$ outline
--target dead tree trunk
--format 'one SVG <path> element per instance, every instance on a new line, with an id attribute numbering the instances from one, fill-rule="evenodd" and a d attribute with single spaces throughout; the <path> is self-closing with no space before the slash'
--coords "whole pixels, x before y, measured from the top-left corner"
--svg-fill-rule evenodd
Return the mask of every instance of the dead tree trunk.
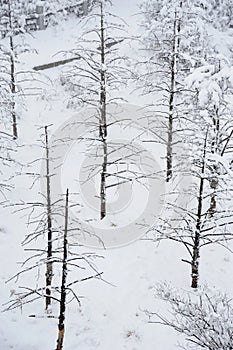
<path id="1" fill-rule="evenodd" d="M 210 217 L 213 217 L 216 212 L 217 202 L 216 197 L 216 193 L 218 185 L 218 179 L 215 172 L 215 173 L 212 174 L 210 182 L 210 187 L 212 190 L 212 192 L 210 196 L 210 205 L 208 210 Z M 217 170 L 215 165 L 213 167 L 214 169 L 212 170 Z"/>
<path id="2" fill-rule="evenodd" d="M 174 100 L 176 84 L 176 65 L 177 61 L 178 39 L 178 29 L 180 32 L 180 22 L 177 17 L 177 13 L 175 13 L 174 27 L 173 32 L 173 40 L 171 57 L 170 85 L 169 98 L 169 102 L 168 125 L 168 129 L 167 152 L 167 168 L 166 181 L 168 182 L 171 180 L 173 171 L 173 139 L 174 127 L 173 123 L 174 119 Z"/>
<path id="3" fill-rule="evenodd" d="M 52 257 L 52 227 L 51 198 L 50 177 L 50 169 L 49 164 L 50 160 L 48 136 L 48 128 L 49 127 L 45 126 L 45 138 L 46 160 L 46 184 L 47 216 L 47 251 L 46 276 L 46 311 L 51 303 L 51 287 L 53 274 Z"/>
<path id="4" fill-rule="evenodd" d="M 197 201 L 198 199 L 197 215 L 197 219 L 196 223 L 194 240 L 193 247 L 193 251 L 191 263 L 191 276 L 192 280 L 191 287 L 194 288 L 198 288 L 199 270 L 200 246 L 201 225 L 202 215 L 203 200 L 204 184 L 204 178 L 206 162 L 206 148 L 208 132 L 207 131 L 204 145 L 203 156 L 201 170 L 200 176 L 199 191 Z"/>
<path id="5" fill-rule="evenodd" d="M 11 101 L 11 109 L 12 125 L 13 139 L 18 139 L 17 120 L 15 108 L 15 97 L 16 91 L 15 74 L 15 70 L 14 51 L 14 47 L 12 33 L 11 34 L 9 38 L 10 52 L 10 79 Z M 13 31 L 12 16 L 11 2 L 9 0 L 8 2 L 8 10 L 9 24 L 11 32 Z"/>
<path id="6" fill-rule="evenodd" d="M 210 187 L 212 191 L 211 195 L 210 196 L 210 206 L 208 211 L 210 216 L 211 216 L 212 218 L 216 211 L 217 203 L 216 197 L 216 193 L 218 185 L 218 176 L 217 171 L 218 173 L 218 167 L 216 163 L 210 168 L 211 172 Z M 214 154 L 220 154 L 221 150 L 219 149 L 219 145 L 220 121 L 218 111 L 218 109 L 215 109 L 215 114 L 212 118 L 213 122 L 214 133 L 211 145 L 211 153 Z"/>
<path id="7" fill-rule="evenodd" d="M 64 323 L 65 319 L 66 303 L 66 289 L 67 269 L 67 265 L 68 247 L 67 249 L 68 243 L 67 239 L 68 225 L 68 217 L 69 193 L 68 188 L 66 192 L 65 214 L 64 239 L 63 237 L 63 251 L 62 272 L 61 292 L 60 303 L 60 310 L 58 328 L 58 334 L 57 345 L 56 350 L 62 350 L 63 346 L 65 328 Z"/>
<path id="8" fill-rule="evenodd" d="M 179 34 L 180 34 L 181 30 L 181 13 L 179 15 L 177 26 L 177 32 L 178 36 L 177 41 L 177 48 L 179 51 L 180 46 L 181 38 Z M 181 0 L 179 4 L 180 13 L 182 10 L 183 6 L 183 0 Z"/>
<path id="9" fill-rule="evenodd" d="M 100 138 L 102 143 L 103 151 L 103 159 L 101 173 L 100 196 L 100 202 L 101 200 L 100 209 L 100 219 L 103 219 L 106 215 L 106 184 L 107 162 L 108 159 L 107 154 L 107 135 L 106 112 L 106 84 L 105 61 L 105 44 L 104 21 L 103 4 L 101 1 L 100 6 L 101 13 L 100 18 L 101 22 L 100 25 L 100 38 L 101 42 L 100 43 L 101 56 L 100 79 L 100 123 L 99 127 L 100 133 Z"/>

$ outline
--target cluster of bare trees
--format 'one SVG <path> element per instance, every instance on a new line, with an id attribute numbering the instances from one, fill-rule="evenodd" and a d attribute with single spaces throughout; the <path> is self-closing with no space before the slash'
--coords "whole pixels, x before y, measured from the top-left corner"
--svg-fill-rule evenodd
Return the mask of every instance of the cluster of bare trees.
<path id="1" fill-rule="evenodd" d="M 165 143 L 167 148 L 166 157 L 167 166 L 166 171 L 166 180 L 172 183 L 179 172 L 191 173 L 192 181 L 190 186 L 190 203 L 177 206 L 175 196 L 169 198 L 168 210 L 176 214 L 176 220 L 172 214 L 165 219 L 161 218 L 160 222 L 155 231 L 161 239 L 168 238 L 181 243 L 187 250 L 191 260 L 184 260 L 191 265 L 192 288 L 197 288 L 199 276 L 199 261 L 201 247 L 211 244 L 220 244 L 228 247 L 228 241 L 232 239 L 231 231 L 232 219 L 232 208 L 230 204 L 232 196 L 231 167 L 232 135 L 233 127 L 229 101 L 229 97 L 232 93 L 231 73 L 232 69 L 224 58 L 218 58 L 218 53 L 210 42 L 206 27 L 205 21 L 199 19 L 199 29 L 194 21 L 204 9 L 194 2 L 186 2 L 184 7 L 183 1 L 174 1 L 170 8 L 167 1 L 154 2 L 146 0 L 142 5 L 142 9 L 145 20 L 142 25 L 147 29 L 146 39 L 143 44 L 146 54 L 139 66 L 143 72 L 141 77 L 143 90 L 143 94 L 150 96 L 153 107 L 150 118 L 150 123 L 157 118 L 161 118 L 161 126 L 165 128 L 167 136 Z M 190 169 L 183 169 L 180 165 L 185 156 L 190 158 Z M 187 151 L 185 155 L 182 147 Z"/>
<path id="2" fill-rule="evenodd" d="M 48 131 L 48 125 L 42 129 L 41 146 L 44 152 L 44 159 L 37 159 L 32 162 L 44 161 L 44 173 L 39 173 L 31 172 L 29 168 L 23 175 L 28 176 L 33 179 L 33 186 L 38 180 L 44 182 L 44 192 L 37 200 L 29 202 L 21 202 L 13 204 L 15 211 L 29 211 L 29 215 L 28 224 L 31 230 L 26 236 L 22 243 L 28 256 L 22 264 L 22 269 L 10 278 L 8 282 L 20 279 L 29 274 L 39 272 L 41 269 L 45 271 L 45 278 L 40 278 L 36 287 L 28 286 L 19 287 L 22 291 L 14 293 L 11 300 L 5 304 L 5 310 L 8 311 L 38 300 L 44 299 L 47 317 L 55 317 L 54 315 L 50 316 L 52 303 L 59 303 L 58 329 L 57 350 L 61 350 L 63 346 L 65 316 L 67 299 L 68 297 L 70 303 L 74 298 L 80 306 L 79 298 L 75 291 L 74 286 L 78 283 L 94 278 L 101 278 L 102 273 L 99 273 L 95 265 L 95 260 L 98 256 L 93 253 L 82 253 L 80 244 L 69 242 L 69 239 L 80 227 L 77 223 L 72 221 L 69 211 L 74 205 L 69 202 L 69 190 L 67 189 L 65 194 L 61 194 L 59 200 L 53 201 L 51 186 L 51 179 L 54 174 L 49 170 L 53 159 L 50 151 L 50 147 Z M 81 275 L 79 279 L 70 278 L 67 272 L 72 270 L 83 270 L 90 275 L 86 276 Z M 60 266 L 61 272 L 61 282 L 59 286 L 57 283 L 57 277 L 54 271 L 54 265 Z M 32 317 L 37 317 L 37 315 L 29 315 Z M 62 225 L 62 221 L 60 218 L 65 219 Z"/>
<path id="3" fill-rule="evenodd" d="M 66 302 L 67 296 L 80 302 L 73 288 L 76 283 L 93 278 L 100 278 L 102 274 L 97 271 L 94 262 L 97 254 L 81 254 L 78 250 L 80 244 L 68 244 L 68 235 L 81 229 L 79 223 L 69 220 L 69 207 L 74 206 L 69 204 L 69 194 L 67 189 L 64 201 L 64 194 L 60 193 L 60 199 L 54 201 L 51 184 L 51 180 L 54 175 L 51 171 L 52 152 L 49 143 L 48 126 L 44 126 L 41 136 L 41 148 L 44 153 L 43 158 L 32 160 L 31 165 L 43 161 L 45 173 L 41 174 L 26 168 L 26 172 L 21 172 L 21 175 L 32 177 L 33 186 L 38 180 L 43 182 L 44 192 L 37 199 L 30 201 L 23 201 L 13 204 L 16 211 L 30 210 L 28 223 L 31 230 L 25 237 L 23 245 L 28 256 L 22 264 L 22 269 L 8 281 L 21 278 L 42 268 L 45 272 L 45 279 L 41 278 L 36 287 L 25 285 L 19 293 L 15 293 L 10 302 L 5 305 L 7 311 L 41 299 L 45 298 L 45 308 L 49 313 L 52 302 L 58 302 L 60 306 L 59 323 L 59 331 L 57 343 L 57 350 L 62 349 L 63 343 Z M 107 27 L 105 17 L 111 16 L 105 9 L 105 2 L 96 1 L 93 16 L 99 25 L 99 31 L 94 28 L 86 34 L 96 34 L 97 40 L 88 39 L 79 45 L 72 53 L 79 57 L 81 69 L 78 64 L 69 68 L 64 72 L 65 84 L 75 92 L 75 88 L 88 90 L 89 99 L 81 98 L 86 103 L 94 106 L 96 113 L 94 117 L 94 125 L 98 134 L 96 139 L 100 144 L 102 150 L 100 196 L 100 218 L 103 219 L 106 215 L 106 201 L 107 177 L 112 176 L 116 177 L 117 182 L 129 180 L 124 175 L 125 169 L 120 175 L 116 173 L 108 174 L 108 165 L 121 163 L 123 158 L 109 161 L 108 154 L 114 153 L 113 146 L 107 141 L 108 128 L 118 122 L 116 115 L 113 121 L 107 121 L 107 105 L 115 101 L 110 94 L 110 88 L 116 89 L 121 85 L 125 85 L 124 74 L 128 71 L 120 66 L 125 61 L 126 57 L 118 55 L 113 47 L 123 41 L 122 37 L 115 38 L 108 35 L 107 30 L 123 30 L 123 23 L 116 25 L 111 22 Z M 19 87 L 17 77 L 19 73 L 16 67 L 16 45 L 14 41 L 15 32 L 11 2 L 9 2 L 8 7 L 4 12 L 10 25 L 9 33 L 4 40 L 9 40 L 9 60 L 7 55 L 4 56 L 6 70 L 2 79 L 6 89 L 1 89 L 2 93 L 6 92 L 5 97 L 6 106 L 3 113 L 7 110 L 7 123 L 11 124 L 13 139 L 18 139 L 18 124 L 17 119 L 19 94 L 25 95 L 25 90 Z M 89 269 L 91 275 L 72 281 L 68 281 L 68 267 L 74 269 Z M 60 287 L 54 280 L 54 264 L 61 265 L 61 273 L 62 279 Z M 93 49 L 82 47 L 89 43 L 96 45 Z M 60 224 L 60 217 L 64 217 L 64 226 Z M 8 51 L 8 46 L 3 46 L 4 54 Z M 79 99 L 79 94 L 70 98 L 75 102 L 75 98 Z M 81 82 L 77 81 L 81 76 Z M 80 266 L 82 261 L 84 266 Z"/>
<path id="4" fill-rule="evenodd" d="M 229 249 L 229 242 L 232 238 L 232 139 L 233 133 L 232 110 L 233 69 L 225 58 L 219 56 L 209 39 L 204 20 L 200 21 L 198 27 L 195 21 L 205 13 L 212 17 L 217 5 L 210 11 L 196 1 L 173 1 L 172 5 L 166 0 L 143 2 L 141 9 L 145 19 L 142 26 L 146 31 L 143 46 L 144 56 L 136 62 L 134 75 L 130 67 L 132 63 L 126 55 L 119 52 L 121 47 L 128 39 L 125 33 L 126 24 L 110 11 L 111 1 L 95 0 L 91 5 L 93 10 L 88 17 L 83 19 L 84 27 L 88 23 L 88 30 L 84 30 L 74 49 L 67 52 L 61 52 L 67 63 L 59 79 L 69 100 L 67 108 L 89 107 L 93 116 L 84 122 L 92 134 L 83 140 L 94 148 L 99 164 L 91 169 L 87 176 L 90 180 L 97 173 L 101 179 L 98 195 L 100 221 L 108 215 L 108 189 L 121 184 L 155 176 L 153 172 L 143 175 L 133 169 L 143 156 L 141 149 L 132 144 L 114 143 L 109 136 L 112 129 L 124 121 L 108 112 L 108 107 L 124 100 L 124 96 L 119 96 L 119 91 L 126 86 L 130 79 L 137 80 L 136 85 L 151 102 L 147 104 L 151 115 L 144 117 L 145 124 L 140 130 L 150 128 L 164 146 L 164 152 L 165 166 L 162 176 L 171 189 L 166 206 L 166 213 L 152 229 L 157 239 L 167 239 L 177 242 L 186 248 L 189 258 L 182 260 L 190 265 L 191 287 L 198 290 L 200 277 L 200 258 L 203 248 L 211 244 L 218 244 Z M 11 278 L 17 278 L 41 268 L 45 271 L 45 278 L 40 278 L 40 286 L 35 288 L 28 286 L 6 305 L 6 309 L 10 310 L 41 298 L 45 298 L 45 308 L 48 313 L 53 302 L 59 303 L 60 308 L 59 315 L 57 350 L 63 348 L 64 327 L 67 299 L 80 301 L 73 286 L 84 280 L 101 277 L 93 262 L 97 254 L 81 254 L 79 244 L 71 244 L 69 238 L 73 232 L 82 231 L 82 226 L 78 220 L 74 221 L 68 211 L 78 203 L 71 203 L 69 189 L 58 197 L 53 195 L 51 164 L 53 157 L 49 141 L 48 126 L 44 126 L 41 138 L 44 157 L 35 161 L 44 161 L 44 175 L 28 171 L 25 174 L 43 182 L 44 193 L 33 201 L 15 203 L 16 210 L 30 210 L 29 221 L 32 229 L 25 237 L 23 243 L 29 256 L 24 262 L 21 271 Z M 10 138 L 18 139 L 18 116 L 26 90 L 21 87 L 19 76 L 23 76 L 22 81 L 27 81 L 24 73 L 17 70 L 18 47 L 13 36 L 21 30 L 15 27 L 14 17 L 17 6 L 4 1 L 2 10 L 9 24 L 9 31 L 0 47 L 1 62 L 3 67 L 0 71 L 1 87 L 0 91 L 2 124 L 11 126 L 12 134 L 0 130 L 0 141 L 1 159 L 3 163 L 12 163 Z M 212 300 L 206 292 L 197 301 L 188 303 L 181 298 L 175 297 L 164 286 L 156 291 L 161 298 L 168 301 L 180 319 L 173 322 L 157 315 L 162 323 L 188 335 L 192 342 L 203 348 L 211 350 L 232 348 L 231 339 L 226 335 L 222 344 L 220 336 L 210 340 L 207 336 L 199 339 L 201 327 L 192 329 L 193 322 L 202 322 L 207 329 L 222 335 L 225 325 L 220 322 L 216 330 L 215 324 L 205 319 L 208 310 L 218 313 L 218 298 Z M 190 203 L 177 201 L 177 197 L 183 194 L 176 192 L 176 179 L 181 172 L 189 174 L 193 179 L 188 188 Z M 75 270 L 80 268 L 91 270 L 90 276 L 71 280 L 68 267 Z M 57 284 L 54 271 L 55 264 L 61 267 L 61 284 Z M 226 297 L 221 297 L 224 310 L 229 309 L 228 321 L 232 312 Z M 183 169 L 182 160 L 189 155 L 190 168 Z M 9 186 L 0 181 L 0 190 L 3 195 Z M 228 13 L 229 4 L 226 0 L 224 13 Z M 126 118 L 125 123 L 133 124 L 131 120 Z M 194 317 L 194 310 L 198 310 L 198 317 Z M 60 224 L 60 218 L 64 218 L 64 224 Z M 84 121 L 77 121 L 76 127 Z M 28 248 L 32 243 L 38 246 Z M 226 327 L 231 327 L 231 323 L 227 322 Z M 129 158 L 132 170 L 128 165 Z"/>
<path id="5" fill-rule="evenodd" d="M 178 203 L 177 198 L 182 194 L 173 189 L 168 197 L 166 215 L 151 231 L 156 232 L 156 239 L 169 239 L 182 245 L 189 256 L 181 260 L 190 265 L 191 287 L 199 294 L 187 293 L 187 298 L 167 285 L 159 285 L 155 294 L 171 306 L 172 320 L 158 313 L 148 313 L 151 318 L 155 317 L 154 322 L 168 326 L 185 335 L 194 348 L 213 349 L 232 349 L 231 330 L 231 321 L 232 305 L 225 295 L 217 295 L 208 290 L 202 290 L 200 286 L 200 258 L 205 259 L 204 247 L 214 244 L 220 245 L 231 251 L 232 229 L 232 135 L 233 131 L 232 114 L 232 74 L 231 57 L 220 56 L 216 43 L 211 41 L 208 32 L 208 21 L 221 11 L 226 14 L 229 9 L 229 2 L 223 1 L 220 8 L 215 0 L 210 4 L 203 4 L 193 1 L 175 1 L 170 5 L 165 1 L 145 1 L 142 6 L 145 21 L 143 25 L 147 30 L 146 40 L 143 44 L 146 54 L 142 62 L 144 66 L 143 84 L 143 93 L 151 96 L 151 104 L 154 108 L 150 118 L 160 117 L 166 129 L 167 137 L 165 144 L 167 144 L 167 179 L 172 184 L 180 171 L 191 174 L 192 178 L 184 196 L 189 193 L 189 202 Z M 190 168 L 182 168 L 181 163 L 185 156 L 181 148 L 186 149 L 186 157 L 189 157 Z M 213 26 L 225 28 L 226 21 L 213 22 Z M 163 96 L 154 102 L 155 93 Z M 195 18 L 199 22 L 197 27 Z M 169 147 L 170 140 L 173 147 Z M 219 316 L 222 311 L 224 316 Z"/>

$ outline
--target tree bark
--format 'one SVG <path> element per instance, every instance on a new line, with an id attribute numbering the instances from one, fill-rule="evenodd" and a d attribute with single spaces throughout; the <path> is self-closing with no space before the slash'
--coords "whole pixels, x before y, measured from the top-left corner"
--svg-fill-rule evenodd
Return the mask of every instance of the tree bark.
<path id="1" fill-rule="evenodd" d="M 210 187 L 212 190 L 212 192 L 210 196 L 210 205 L 208 210 L 210 217 L 213 217 L 216 212 L 217 202 L 216 197 L 216 193 L 218 185 L 218 179 L 216 173 L 214 174 L 213 172 L 210 182 Z"/>
<path id="2" fill-rule="evenodd" d="M 50 171 L 49 162 L 50 160 L 48 136 L 48 128 L 49 127 L 45 126 L 45 137 L 46 159 L 46 184 L 47 216 L 47 255 L 46 272 L 45 277 L 46 275 L 46 296 L 45 300 L 46 306 L 46 311 L 51 303 L 51 287 L 53 274 L 52 257 L 52 224 L 51 203 L 51 198 L 50 177 Z"/>
<path id="3" fill-rule="evenodd" d="M 68 209 L 69 193 L 68 188 L 66 192 L 65 214 L 64 239 L 63 237 L 63 252 L 62 273 L 61 291 L 60 306 L 59 320 L 58 327 L 58 334 L 57 345 L 56 350 L 62 350 L 63 346 L 65 327 L 64 323 L 65 319 L 66 303 L 66 290 L 67 268 L 67 260 L 68 252 L 67 248 L 68 244 L 67 238 L 68 228 Z"/>
<path id="4" fill-rule="evenodd" d="M 175 18 L 174 23 L 173 34 L 172 57 L 171 62 L 170 83 L 169 102 L 168 125 L 168 129 L 167 152 L 167 168 L 166 181 L 168 182 L 171 180 L 173 171 L 172 169 L 173 167 L 173 154 L 172 156 L 173 148 L 173 135 L 174 129 L 173 125 L 174 113 L 174 100 L 176 81 L 176 63 L 177 59 L 178 39 L 178 30 L 180 30 L 180 22 L 177 18 L 177 14 L 175 12 Z"/>
<path id="5" fill-rule="evenodd" d="M 204 183 L 204 179 L 206 160 L 206 148 L 208 132 L 207 130 L 204 146 L 202 164 L 199 187 L 198 202 L 197 214 L 197 218 L 195 230 L 194 242 L 193 247 L 193 251 L 191 263 L 191 276 L 192 280 L 191 285 L 192 288 L 198 288 L 199 270 L 200 246 L 201 224 L 202 215 L 203 199 Z"/>
<path id="6" fill-rule="evenodd" d="M 108 149 L 107 144 L 107 136 L 106 113 L 106 77 L 104 63 L 105 65 L 105 47 L 104 18 L 103 5 L 101 1 L 100 6 L 100 12 L 101 10 L 100 19 L 101 23 L 100 24 L 100 38 L 101 42 L 100 43 L 101 57 L 100 80 L 100 123 L 99 127 L 100 133 L 100 138 L 102 142 L 103 152 L 103 159 L 101 173 L 100 196 L 100 219 L 102 220 L 106 215 L 106 182 L 107 164 L 108 158 L 107 154 Z"/>
<path id="7" fill-rule="evenodd" d="M 14 51 L 14 47 L 12 33 L 11 34 L 9 38 L 10 51 L 10 79 L 11 101 L 11 111 L 12 123 L 12 127 L 13 139 L 18 139 L 17 120 L 15 108 L 15 95 L 16 91 L 15 74 L 15 70 Z M 8 10 L 9 24 L 11 32 L 13 31 L 12 15 L 11 10 L 11 3 L 12 2 L 8 1 Z"/>
<path id="8" fill-rule="evenodd" d="M 181 40 L 180 35 L 179 36 L 181 29 L 181 17 L 180 19 L 181 12 L 179 15 L 177 27 L 177 32 L 178 36 L 177 41 L 177 47 L 179 50 Z M 182 11 L 183 5 L 183 0 L 181 0 L 179 4 L 180 12 Z"/>
<path id="9" fill-rule="evenodd" d="M 213 217 L 216 212 L 217 202 L 216 197 L 216 193 L 218 186 L 218 176 L 217 171 L 218 166 L 216 162 L 211 168 L 211 172 L 210 187 L 212 190 L 212 192 L 210 196 L 210 206 L 208 211 L 210 216 Z M 211 153 L 214 154 L 221 154 L 221 151 L 219 145 L 220 122 L 218 111 L 216 108 L 215 113 L 216 114 L 212 117 L 214 132 L 214 134 L 211 145 Z"/>

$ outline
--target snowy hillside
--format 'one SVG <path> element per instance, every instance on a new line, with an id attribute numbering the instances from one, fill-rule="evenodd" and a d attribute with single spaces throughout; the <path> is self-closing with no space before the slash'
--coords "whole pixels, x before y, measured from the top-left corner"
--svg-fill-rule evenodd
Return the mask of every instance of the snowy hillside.
<path id="1" fill-rule="evenodd" d="M 161 0 L 133 1 L 114 0 L 111 7 L 108 1 L 96 0 L 91 11 L 81 18 L 67 10 L 44 30 L 18 34 L 15 17 L 24 22 L 26 6 L 41 5 L 56 14 L 56 6 L 74 6 L 76 1 L 52 1 L 49 8 L 47 1 L 1 1 L 0 15 L 9 22 L 8 30 L 0 45 L 0 159 L 0 205 L 1 305 L 0 350 L 17 350 L 62 349 L 57 342 L 59 324 L 61 337 L 65 326 L 63 350 L 80 350 L 175 350 L 180 345 L 186 349 L 233 350 L 232 324 L 233 308 L 232 240 L 233 220 L 232 144 L 233 130 L 233 27 L 230 19 L 233 11 L 230 1 L 193 1 Z M 183 299 L 176 308 L 171 309 L 175 298 L 171 290 Z M 206 336 L 195 337 L 198 325 Z M 219 292 L 227 295 L 227 302 L 222 296 L 218 297 Z"/>

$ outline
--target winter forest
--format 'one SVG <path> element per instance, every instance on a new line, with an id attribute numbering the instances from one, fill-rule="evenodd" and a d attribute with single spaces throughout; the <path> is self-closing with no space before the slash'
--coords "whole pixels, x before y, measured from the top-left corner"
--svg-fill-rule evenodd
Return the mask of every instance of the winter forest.
<path id="1" fill-rule="evenodd" d="M 233 138 L 233 5 L 231 0 L 9 0 L 0 0 L 0 252 L 1 259 L 0 328 L 0 350 L 92 350 L 174 350 L 180 348 L 187 350 L 233 350 Z"/>

